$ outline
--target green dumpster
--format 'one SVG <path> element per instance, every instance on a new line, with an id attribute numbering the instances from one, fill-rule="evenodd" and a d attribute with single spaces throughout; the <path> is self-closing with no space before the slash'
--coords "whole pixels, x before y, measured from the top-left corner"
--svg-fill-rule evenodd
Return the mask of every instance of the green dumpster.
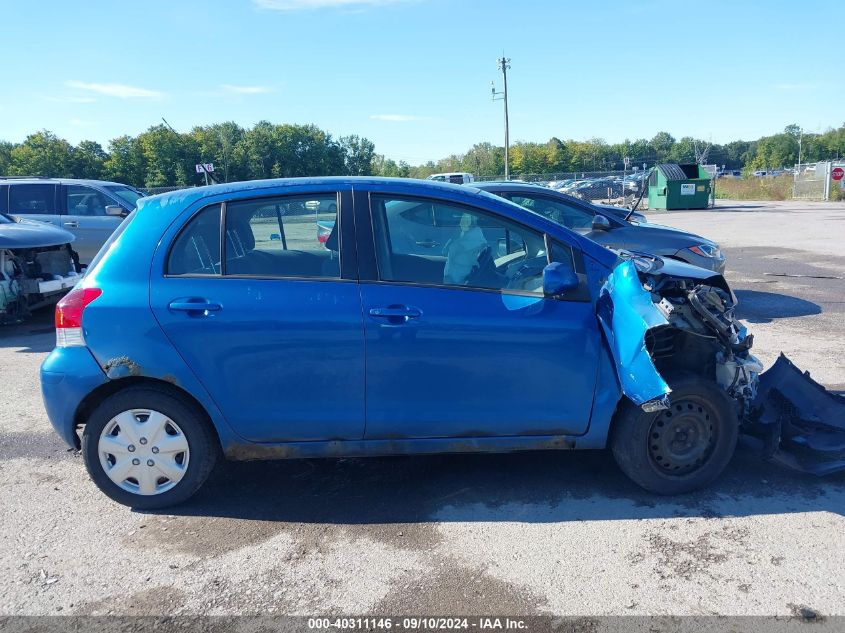
<path id="1" fill-rule="evenodd" d="M 649 209 L 708 209 L 711 189 L 711 175 L 698 164 L 657 164 L 649 176 Z"/>

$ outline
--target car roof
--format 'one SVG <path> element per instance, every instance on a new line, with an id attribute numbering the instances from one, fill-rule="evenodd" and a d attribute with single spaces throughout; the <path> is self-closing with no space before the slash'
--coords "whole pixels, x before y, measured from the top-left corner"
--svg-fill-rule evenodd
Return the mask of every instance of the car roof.
<path id="1" fill-rule="evenodd" d="M 0 176 L 0 184 L 68 184 L 91 185 L 105 185 L 126 187 L 135 188 L 124 183 L 109 181 L 89 179 L 58 178 L 48 177 L 27 177 L 5 176 Z"/>
<path id="2" fill-rule="evenodd" d="M 359 176 L 323 176 L 317 177 L 283 178 L 232 182 L 177 190 L 143 198 L 147 204 L 152 201 L 160 201 L 163 206 L 173 199 L 183 202 L 212 196 L 257 191 L 282 187 L 294 187 L 332 185 L 340 187 L 396 185 L 403 188 L 413 187 L 415 191 L 425 192 L 429 190 L 433 193 L 446 191 L 467 193 L 475 188 L 471 186 L 417 179 Z"/>

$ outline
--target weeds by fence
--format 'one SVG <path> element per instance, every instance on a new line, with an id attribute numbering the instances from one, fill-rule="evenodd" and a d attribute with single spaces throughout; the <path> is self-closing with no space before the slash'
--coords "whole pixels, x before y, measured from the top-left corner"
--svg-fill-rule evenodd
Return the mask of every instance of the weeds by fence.
<path id="1" fill-rule="evenodd" d="M 792 200 L 793 175 L 789 174 L 784 174 L 776 177 L 721 178 L 716 180 L 716 199 L 745 200 Z"/>

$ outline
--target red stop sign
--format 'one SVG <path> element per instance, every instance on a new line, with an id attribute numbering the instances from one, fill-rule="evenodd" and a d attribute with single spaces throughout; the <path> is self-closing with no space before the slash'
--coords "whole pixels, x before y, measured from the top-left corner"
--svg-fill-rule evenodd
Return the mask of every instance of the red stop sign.
<path id="1" fill-rule="evenodd" d="M 845 170 L 841 167 L 836 167 L 832 170 L 831 175 L 832 179 L 836 181 L 842 180 L 845 175 Z"/>

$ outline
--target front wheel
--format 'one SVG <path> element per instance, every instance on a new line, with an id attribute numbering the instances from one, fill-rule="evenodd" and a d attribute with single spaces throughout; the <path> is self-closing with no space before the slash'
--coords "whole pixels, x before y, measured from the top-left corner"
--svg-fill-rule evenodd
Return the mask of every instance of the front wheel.
<path id="1" fill-rule="evenodd" d="M 610 439 L 610 448 L 619 467 L 629 478 L 648 491 L 665 495 L 685 493 L 705 486 L 718 477 L 729 463 L 734 453 L 738 436 L 738 419 L 731 400 L 717 384 L 699 376 L 686 375 L 671 382 L 670 409 L 648 414 L 627 400 L 622 403 L 614 421 Z"/>
<path id="2" fill-rule="evenodd" d="M 94 483 L 108 496 L 119 503 L 138 509 L 156 509 L 183 503 L 200 488 L 213 468 L 219 453 L 219 447 L 215 435 L 204 418 L 195 408 L 173 393 L 153 387 L 130 387 L 106 398 L 94 411 L 85 425 L 82 442 L 82 449 L 85 465 Z"/>

